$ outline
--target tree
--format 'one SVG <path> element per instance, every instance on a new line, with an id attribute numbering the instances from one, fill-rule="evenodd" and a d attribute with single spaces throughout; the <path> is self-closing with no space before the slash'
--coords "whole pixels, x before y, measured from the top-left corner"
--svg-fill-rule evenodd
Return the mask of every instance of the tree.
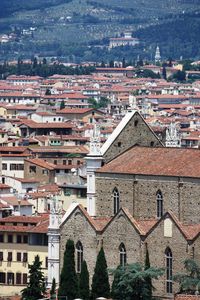
<path id="1" fill-rule="evenodd" d="M 176 81 L 182 82 L 186 80 L 186 75 L 185 71 L 182 71 L 178 70 L 173 76 L 172 78 Z"/>
<path id="2" fill-rule="evenodd" d="M 110 294 L 110 289 L 108 275 L 107 264 L 104 251 L 102 246 L 99 252 L 97 259 L 93 277 L 92 282 L 91 298 L 94 299 L 101 297 L 109 298 Z"/>
<path id="3" fill-rule="evenodd" d="M 65 103 L 63 99 L 60 104 L 60 110 L 64 109 L 65 107 Z"/>
<path id="4" fill-rule="evenodd" d="M 48 88 L 47 87 L 45 94 L 46 95 L 51 95 L 51 90 Z"/>
<path id="5" fill-rule="evenodd" d="M 61 273 L 59 290 L 58 291 L 58 296 L 62 296 L 69 297 L 66 299 L 71 300 L 75 299 L 78 295 L 78 281 L 77 276 L 75 270 L 75 262 L 74 253 L 75 249 L 74 247 L 74 243 L 72 240 L 68 240 L 66 244 L 66 250 L 65 248 L 63 267 Z"/>
<path id="6" fill-rule="evenodd" d="M 38 255 L 37 255 L 32 265 L 28 265 L 29 271 L 29 277 L 28 283 L 26 288 L 22 290 L 22 299 L 25 300 L 37 300 L 43 298 L 46 291 L 44 275 L 41 269 L 42 262 L 40 260 Z"/>
<path id="7" fill-rule="evenodd" d="M 54 299 L 56 298 L 56 283 L 55 278 L 53 278 L 52 283 L 51 289 L 50 292 L 51 297 L 49 298 Z"/>
<path id="8" fill-rule="evenodd" d="M 152 299 L 152 280 L 150 276 L 149 278 L 147 278 L 145 283 L 147 291 L 147 295 L 144 299 L 148 300 Z M 145 265 L 144 270 L 148 270 L 151 266 L 150 267 L 150 262 L 148 249 L 146 249 Z"/>
<path id="9" fill-rule="evenodd" d="M 162 71 L 162 75 L 165 80 L 167 79 L 167 75 L 166 68 L 167 67 L 163 66 Z"/>
<path id="10" fill-rule="evenodd" d="M 83 261 L 81 268 L 81 271 L 79 279 L 79 294 L 80 298 L 85 300 L 89 300 L 90 295 L 89 282 L 89 271 L 88 273 L 87 265 L 86 261 Z"/>
<path id="11" fill-rule="evenodd" d="M 149 293 L 149 289 L 147 283 L 149 279 L 157 279 L 163 274 L 163 270 L 161 269 L 149 267 L 146 271 L 145 268 L 139 263 L 135 263 L 129 265 L 123 266 L 119 266 L 114 272 L 114 279 L 112 287 L 112 295 L 113 299 L 125 300 L 129 300 L 133 299 L 135 300 L 148 299 Z"/>
<path id="12" fill-rule="evenodd" d="M 179 283 L 180 287 L 180 293 L 196 294 L 195 293 L 196 290 L 200 291 L 200 267 L 195 260 L 191 259 L 188 259 L 184 261 L 184 267 L 186 272 L 184 273 L 180 273 L 175 275 L 173 279 Z"/>

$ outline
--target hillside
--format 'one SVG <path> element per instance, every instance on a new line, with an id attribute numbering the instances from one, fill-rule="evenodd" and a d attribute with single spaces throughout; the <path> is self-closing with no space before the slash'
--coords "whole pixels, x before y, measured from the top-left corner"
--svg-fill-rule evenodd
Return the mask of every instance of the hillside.
<path id="1" fill-rule="evenodd" d="M 3 55 L 7 57 L 13 56 L 13 48 L 15 51 L 14 56 L 29 57 L 36 54 L 43 56 L 62 56 L 70 61 L 111 59 L 124 57 L 128 59 L 135 59 L 139 54 L 143 57 L 149 59 L 154 55 L 156 44 L 160 45 L 164 57 L 172 56 L 177 58 L 182 55 L 185 57 L 200 57 L 200 53 L 195 44 L 200 42 L 199 27 L 200 15 L 199 17 L 200 5 L 199 0 L 125 0 L 121 1 L 117 0 L 16 0 L 0 0 L 0 33 L 9 33 L 13 32 L 18 35 L 14 40 L 6 44 L 0 46 L 0 59 Z M 118 48 L 111 51 L 107 50 L 108 41 L 110 37 L 119 36 L 126 30 L 130 30 L 141 39 L 140 45 L 134 49 L 127 47 L 122 49 Z M 31 26 L 35 30 L 28 35 L 22 35 L 21 32 L 30 28 Z"/>

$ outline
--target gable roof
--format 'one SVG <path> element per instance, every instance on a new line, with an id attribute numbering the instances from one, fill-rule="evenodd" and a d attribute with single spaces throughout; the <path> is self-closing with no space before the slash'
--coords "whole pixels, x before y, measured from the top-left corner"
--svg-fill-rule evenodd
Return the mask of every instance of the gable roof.
<path id="1" fill-rule="evenodd" d="M 161 142 L 153 131 L 145 121 L 144 119 L 138 111 L 134 110 L 135 111 L 129 112 L 127 113 L 122 120 L 115 129 L 101 148 L 101 154 L 104 155 L 116 139 L 129 122 L 136 114 L 140 116 L 143 121 L 149 129 L 157 139 L 160 143 L 162 146 L 162 142 Z"/>
<path id="2" fill-rule="evenodd" d="M 200 151 L 197 149 L 168 148 L 164 147 L 159 148 L 147 147 L 143 147 L 135 146 L 120 155 L 105 165 L 101 168 L 97 170 L 97 173 L 110 173 L 127 174 L 163 176 L 187 177 L 196 178 L 200 178 Z"/>

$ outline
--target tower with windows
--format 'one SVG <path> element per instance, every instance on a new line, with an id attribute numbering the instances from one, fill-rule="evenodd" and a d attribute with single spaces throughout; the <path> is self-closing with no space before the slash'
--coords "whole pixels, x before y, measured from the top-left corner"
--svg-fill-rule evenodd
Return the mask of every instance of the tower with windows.
<path id="1" fill-rule="evenodd" d="M 95 199 L 96 188 L 95 190 L 95 171 L 99 168 L 101 167 L 103 159 L 100 149 L 100 129 L 99 127 L 95 122 L 93 130 L 90 137 L 90 151 L 86 158 L 87 168 L 87 210 L 90 216 L 95 216 L 96 214 Z"/>
<path id="2" fill-rule="evenodd" d="M 60 259 L 59 255 L 60 235 L 60 226 L 62 219 L 62 206 L 61 201 L 57 201 L 59 200 L 55 197 L 52 197 L 50 200 L 50 217 L 48 231 L 48 287 L 50 288 L 52 284 L 53 278 L 55 278 L 56 284 L 57 286 L 59 283 L 59 267 Z"/>
<path id="3" fill-rule="evenodd" d="M 160 49 L 158 45 L 156 48 L 155 59 L 155 63 L 157 63 L 161 62 L 161 58 Z"/>

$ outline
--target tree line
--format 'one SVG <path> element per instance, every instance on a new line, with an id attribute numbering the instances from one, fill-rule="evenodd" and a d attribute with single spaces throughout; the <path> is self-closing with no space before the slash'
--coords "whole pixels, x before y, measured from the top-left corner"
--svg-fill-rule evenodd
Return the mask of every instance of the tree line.
<path id="1" fill-rule="evenodd" d="M 10 75 L 18 75 L 35 76 L 35 75 L 46 78 L 55 74 L 64 75 L 88 75 L 95 71 L 95 67 L 91 66 L 82 66 L 70 67 L 55 63 L 56 64 L 48 64 L 45 58 L 44 58 L 42 62 L 38 62 L 38 59 L 35 57 L 30 64 L 28 63 L 24 63 L 23 60 L 19 59 L 16 65 L 10 65 L 9 63 L 5 62 L 4 63 L 0 65 L 0 77 L 1 79 L 5 79 Z"/>

